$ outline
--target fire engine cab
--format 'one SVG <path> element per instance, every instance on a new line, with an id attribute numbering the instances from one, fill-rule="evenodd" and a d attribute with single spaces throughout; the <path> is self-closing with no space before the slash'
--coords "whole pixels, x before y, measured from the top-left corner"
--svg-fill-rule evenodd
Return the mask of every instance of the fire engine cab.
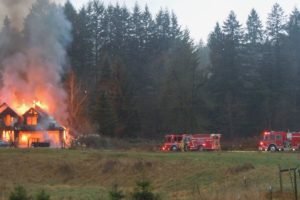
<path id="1" fill-rule="evenodd" d="M 264 132 L 261 140 L 259 143 L 259 150 L 264 151 L 273 151 L 271 152 L 278 151 L 299 150 L 300 148 L 300 132 L 292 132 L 274 131 L 268 131 Z"/>
<path id="2" fill-rule="evenodd" d="M 220 150 L 221 148 L 220 142 L 221 134 L 170 134 L 165 136 L 165 142 L 161 149 L 163 151 L 194 151 L 213 150 Z"/>

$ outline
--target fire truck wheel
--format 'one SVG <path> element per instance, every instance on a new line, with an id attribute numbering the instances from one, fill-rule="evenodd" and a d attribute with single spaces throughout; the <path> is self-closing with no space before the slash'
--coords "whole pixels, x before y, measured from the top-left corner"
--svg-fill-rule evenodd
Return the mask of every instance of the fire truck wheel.
<path id="1" fill-rule="evenodd" d="M 275 145 L 270 145 L 268 149 L 270 150 L 268 151 L 275 152 L 277 149 Z"/>
<path id="2" fill-rule="evenodd" d="M 178 151 L 178 148 L 176 146 L 172 146 L 171 149 L 171 151 L 176 152 L 174 151 Z"/>

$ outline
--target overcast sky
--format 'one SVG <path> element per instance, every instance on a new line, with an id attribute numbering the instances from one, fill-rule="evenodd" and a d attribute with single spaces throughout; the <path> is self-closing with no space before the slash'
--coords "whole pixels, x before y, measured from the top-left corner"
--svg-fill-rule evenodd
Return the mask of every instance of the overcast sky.
<path id="1" fill-rule="evenodd" d="M 295 7 L 300 7 L 300 0 L 103 0 L 103 2 L 107 4 L 111 3 L 114 4 L 118 2 L 122 5 L 125 3 L 131 9 L 137 1 L 142 6 L 147 4 L 151 10 L 153 15 L 155 13 L 161 8 L 168 8 L 176 13 L 179 22 L 182 27 L 187 27 L 190 31 L 193 38 L 197 41 L 201 39 L 206 40 L 208 35 L 213 29 L 218 20 L 221 24 L 226 19 L 230 11 L 233 10 L 236 14 L 239 21 L 243 24 L 245 24 L 249 13 L 252 8 L 256 9 L 262 21 L 265 22 L 267 15 L 270 11 L 272 6 L 277 2 L 283 7 L 286 15 L 289 15 Z M 81 7 L 89 0 L 70 0 L 77 9 Z"/>

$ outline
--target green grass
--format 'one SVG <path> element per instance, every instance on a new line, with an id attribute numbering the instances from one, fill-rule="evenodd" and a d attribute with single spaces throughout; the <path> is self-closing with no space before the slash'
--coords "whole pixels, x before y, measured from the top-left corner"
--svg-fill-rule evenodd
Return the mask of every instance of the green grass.
<path id="1" fill-rule="evenodd" d="M 278 165 L 285 167 L 295 167 L 300 165 L 300 153 L 241 152 L 210 152 L 170 153 L 154 152 L 86 150 L 34 149 L 25 150 L 19 149 L 0 149 L 0 197 L 6 198 L 14 186 L 18 184 L 24 186 L 33 196 L 39 189 L 44 189 L 51 195 L 51 199 L 72 199 L 76 200 L 83 199 L 101 199 L 106 200 L 108 192 L 113 184 L 118 184 L 123 191 L 128 195 L 133 191 L 136 181 L 143 179 L 150 180 L 155 192 L 160 194 L 166 200 L 180 199 L 184 200 L 203 199 L 251 199 L 266 199 L 269 185 L 272 185 L 274 191 L 279 190 Z M 284 177 L 284 191 L 291 191 L 291 184 L 288 173 Z M 281 198 L 275 193 L 275 199 L 287 199 L 287 197 Z"/>

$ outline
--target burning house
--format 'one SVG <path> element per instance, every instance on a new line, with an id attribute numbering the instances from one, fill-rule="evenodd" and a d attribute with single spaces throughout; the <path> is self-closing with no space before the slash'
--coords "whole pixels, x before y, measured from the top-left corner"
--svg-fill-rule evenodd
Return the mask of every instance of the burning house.
<path id="1" fill-rule="evenodd" d="M 39 147 L 46 147 L 61 148 L 65 147 L 66 141 L 66 129 L 62 126 L 57 123 L 48 113 L 41 108 L 39 106 L 35 105 L 28 110 L 21 116 L 20 116 L 11 108 L 5 103 L 0 106 L 0 138 L 5 141 L 9 142 L 20 148 Z"/>
<path id="2" fill-rule="evenodd" d="M 67 139 L 69 140 L 66 129 L 63 125 L 68 126 L 68 95 L 63 78 L 69 70 L 71 66 L 67 61 L 67 48 L 72 41 L 71 32 L 72 28 L 61 6 L 56 4 L 57 0 L 21 0 L 17 1 L 5 0 L 0 0 L 0 5 L 1 9 L 0 20 L 5 21 L 2 30 L 0 26 L 0 48 L 1 52 L 0 59 L 0 102 L 6 102 L 0 106 L 0 139 L 7 141 L 21 148 L 25 148 L 37 146 L 64 147 Z"/>

